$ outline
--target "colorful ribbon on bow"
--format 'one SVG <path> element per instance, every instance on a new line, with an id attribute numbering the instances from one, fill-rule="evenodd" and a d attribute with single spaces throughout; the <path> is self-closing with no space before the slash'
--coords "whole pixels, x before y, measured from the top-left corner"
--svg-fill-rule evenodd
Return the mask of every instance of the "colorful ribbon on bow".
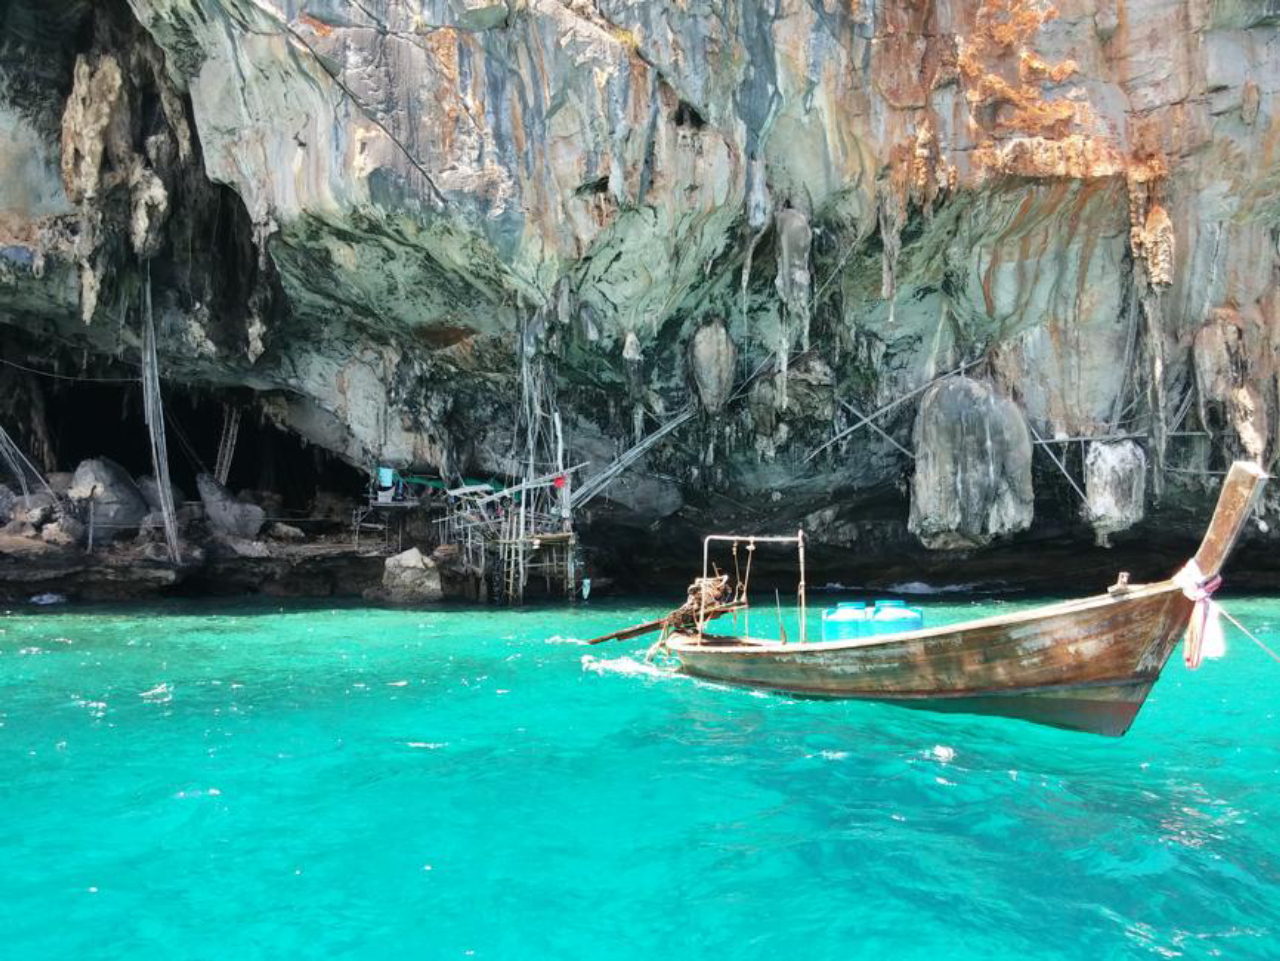
<path id="1" fill-rule="evenodd" d="M 1193 558 L 1173 578 L 1174 583 L 1194 605 L 1185 636 L 1184 651 L 1184 662 L 1189 669 L 1195 670 L 1200 666 L 1206 653 L 1212 657 L 1220 657 L 1223 649 L 1222 631 L 1218 616 L 1218 607 L 1211 598 L 1222 582 L 1220 575 L 1206 579 Z"/>

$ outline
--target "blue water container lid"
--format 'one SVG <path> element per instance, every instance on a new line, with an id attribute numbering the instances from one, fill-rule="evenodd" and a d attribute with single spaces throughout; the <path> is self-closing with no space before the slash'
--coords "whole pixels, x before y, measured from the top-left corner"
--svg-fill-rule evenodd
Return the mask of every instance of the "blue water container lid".
<path id="1" fill-rule="evenodd" d="M 875 603 L 877 607 L 901 608 L 906 606 L 905 601 L 901 600 L 887 599 L 878 599 Z"/>
<path id="2" fill-rule="evenodd" d="M 847 601 L 845 602 L 838 602 L 837 607 L 859 610 L 865 610 L 867 605 L 865 601 Z"/>

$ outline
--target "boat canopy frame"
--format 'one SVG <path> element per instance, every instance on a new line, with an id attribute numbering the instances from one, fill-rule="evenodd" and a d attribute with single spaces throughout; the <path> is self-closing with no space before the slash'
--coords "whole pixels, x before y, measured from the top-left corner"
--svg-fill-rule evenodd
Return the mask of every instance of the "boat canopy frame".
<path id="1" fill-rule="evenodd" d="M 749 603 L 747 595 L 752 555 L 758 544 L 793 544 L 797 546 L 799 572 L 799 580 L 797 590 L 800 612 L 800 643 L 807 641 L 807 607 L 805 569 L 805 548 L 806 536 L 804 530 L 800 529 L 795 536 L 779 535 L 754 535 L 714 534 L 705 536 L 703 542 L 703 555 L 702 576 L 704 583 L 710 575 L 710 550 L 712 542 L 732 544 L 736 564 L 736 553 L 738 544 L 746 544 L 748 552 L 747 575 L 735 585 L 735 592 L 740 594 L 744 613 L 749 622 Z M 706 621 L 706 599 L 704 593 L 699 602 L 699 615 L 697 621 L 697 634 L 700 642 Z"/>

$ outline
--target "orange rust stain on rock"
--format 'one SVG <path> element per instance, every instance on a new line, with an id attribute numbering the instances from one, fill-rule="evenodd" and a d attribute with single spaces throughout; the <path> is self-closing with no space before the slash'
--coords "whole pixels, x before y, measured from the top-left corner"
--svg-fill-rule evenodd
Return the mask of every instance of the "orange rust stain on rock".
<path id="1" fill-rule="evenodd" d="M 1046 100 L 1040 85 L 1063 83 L 1078 71 L 1075 61 L 1048 62 L 1035 52 L 1032 44 L 1044 23 L 1057 16 L 1056 10 L 1032 0 L 981 0 L 969 35 L 960 38 L 957 72 L 973 118 L 973 131 L 978 141 L 972 158 L 979 177 L 985 172 L 1044 178 L 1085 178 L 1116 175 L 1124 166 L 1115 148 L 1092 132 L 1096 121 L 1089 103 L 1066 99 Z"/>
<path id="2" fill-rule="evenodd" d="M 299 22 L 307 26 L 318 35 L 322 37 L 327 38 L 331 36 L 333 32 L 333 28 L 328 24 L 308 14 L 304 13 L 298 17 Z"/>
<path id="3" fill-rule="evenodd" d="M 446 156 L 450 155 L 459 118 L 460 78 L 457 32 L 448 28 L 441 28 L 422 37 L 423 45 L 431 52 L 434 69 L 443 82 L 436 87 L 435 99 L 439 109 L 436 113 L 435 131 L 439 139 L 440 151 Z"/>

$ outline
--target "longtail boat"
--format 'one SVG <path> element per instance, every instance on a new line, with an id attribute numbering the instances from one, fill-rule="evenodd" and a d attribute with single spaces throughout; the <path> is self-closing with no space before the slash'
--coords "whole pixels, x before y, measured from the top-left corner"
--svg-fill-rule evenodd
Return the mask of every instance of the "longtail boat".
<path id="1" fill-rule="evenodd" d="M 1057 727 L 1117 737 L 1127 732 L 1178 642 L 1185 633 L 1187 664 L 1198 666 L 1211 594 L 1220 582 L 1220 571 L 1252 510 L 1267 474 L 1256 464 L 1238 461 L 1229 470 L 1204 538 L 1194 558 L 1172 578 L 1148 585 L 1129 584 L 1125 574 L 1104 594 L 1000 616 L 894 634 L 835 641 L 807 641 L 803 531 L 791 538 L 715 534 L 704 539 L 703 575 L 693 582 L 686 604 L 664 618 L 591 641 L 595 643 L 660 630 L 662 636 L 649 652 L 671 654 L 684 674 L 726 683 L 808 697 L 880 700 L 927 710 L 1006 716 Z M 711 634 L 706 628 L 714 618 L 746 612 L 751 555 L 758 544 L 795 543 L 799 556 L 800 641 Z M 719 541 L 732 544 L 736 569 L 738 545 L 747 545 L 747 575 L 730 586 L 728 575 L 708 571 L 710 547 Z"/>

